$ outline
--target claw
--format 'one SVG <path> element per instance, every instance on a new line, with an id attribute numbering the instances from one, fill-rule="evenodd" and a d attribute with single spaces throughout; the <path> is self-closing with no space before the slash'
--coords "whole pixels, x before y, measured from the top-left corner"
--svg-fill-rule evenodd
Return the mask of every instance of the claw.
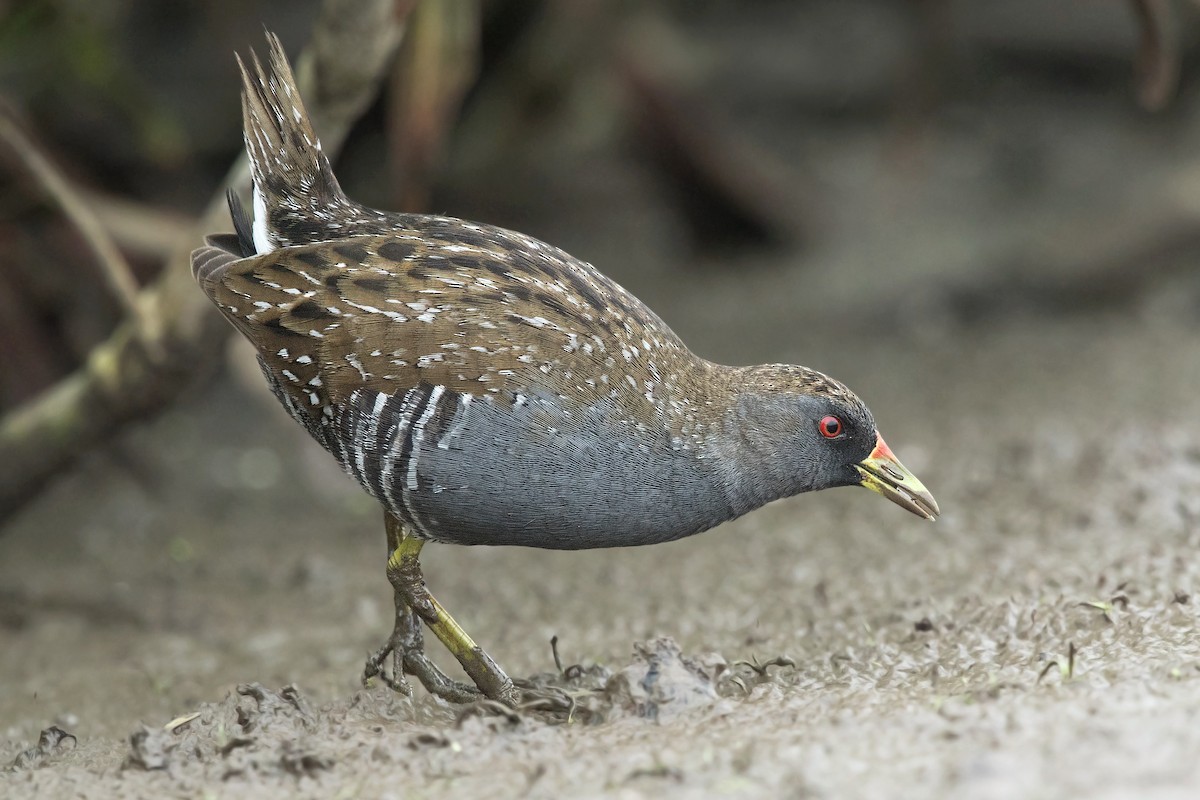
<path id="1" fill-rule="evenodd" d="M 409 697 L 413 697 L 413 691 L 411 686 L 404 676 L 402 651 L 395 646 L 394 635 L 377 651 L 368 657 L 364 667 L 362 682 L 364 686 L 368 686 L 373 678 L 379 677 L 382 682 L 392 690 Z M 389 655 L 393 656 L 393 665 L 390 673 L 382 667 Z"/>

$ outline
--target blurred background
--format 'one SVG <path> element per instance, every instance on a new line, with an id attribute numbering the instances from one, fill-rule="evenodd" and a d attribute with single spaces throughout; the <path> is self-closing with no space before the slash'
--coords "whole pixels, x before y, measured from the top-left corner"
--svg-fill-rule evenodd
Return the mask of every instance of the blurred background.
<path id="1" fill-rule="evenodd" d="M 839 617 L 835 575 L 870 586 L 881 609 L 904 592 L 991 598 L 1065 584 L 1092 587 L 1126 542 L 1123 526 L 1152 490 L 1133 498 L 1119 447 L 1133 446 L 1142 466 L 1159 464 L 1156 437 L 1185 451 L 1162 459 L 1195 465 L 1199 446 L 1187 425 L 1200 276 L 1200 86 L 1196 79 L 1200 8 L 1182 0 L 670 0 L 243 1 L 11 0 L 0 7 L 0 633 L 22 644 L 0 656 L 2 709 L 30 722 L 84 706 L 95 665 L 115 670 L 103 707 L 164 714 L 242 678 L 306 681 L 334 693 L 354 686 L 363 654 L 391 628 L 377 509 L 275 405 L 246 348 L 192 283 L 186 256 L 205 232 L 231 229 L 221 205 L 227 178 L 244 187 L 236 53 L 263 52 L 265 25 L 300 62 L 306 97 L 347 194 L 371 206 L 455 215 L 519 229 L 593 263 L 642 298 L 703 356 L 728 363 L 796 361 L 841 377 L 870 402 L 891 445 L 943 504 L 937 535 L 962 533 L 939 571 L 921 561 L 930 536 L 882 502 L 830 492 L 731 525 L 736 532 L 807 525 L 805 537 L 713 536 L 644 553 L 551 554 L 446 548 L 426 565 L 459 617 L 488 620 L 477 637 L 519 672 L 545 663 L 541 641 L 569 628 L 577 654 L 624 654 L 631 639 L 659 630 L 710 648 L 792 641 L 813 605 L 837 626 L 871 605 L 861 600 Z M 759 572 L 693 585 L 687 576 L 744 561 Z M 767 586 L 797 601 L 750 611 L 745 597 Z M 1038 571 L 1047 552 L 1064 557 L 1052 579 Z M 514 581 L 471 582 L 485 567 Z M 62 641 L 74 642 L 77 667 L 62 663 Z M 1095 520 L 1119 520 L 1100 545 Z M 1158 576 L 1166 603 L 1179 572 Z M 515 626 L 503 614 L 538 602 Z"/>
<path id="2" fill-rule="evenodd" d="M 1153 0 L 1055 3 L 974 0 L 687 2 L 457 0 L 416 10 L 398 57 L 383 67 L 382 86 L 350 131 L 337 171 L 351 195 L 370 205 L 472 217 L 530 232 L 598 264 L 640 294 L 682 283 L 738 298 L 738 282 L 767 274 L 779 290 L 754 297 L 825 325 L 845 323 L 849 307 L 874 321 L 917 325 L 988 324 L 1009 313 L 1064 313 L 1104 304 L 1131 305 L 1179 271 L 1200 243 L 1193 221 L 1200 201 L 1195 89 L 1188 70 L 1198 15 L 1194 4 Z M 161 278 L 167 254 L 194 240 L 195 223 L 241 150 L 234 54 L 260 44 L 265 24 L 298 54 L 318 16 L 318 2 L 186 2 L 33 0 L 0 6 L 0 78 L 8 116 L 124 257 L 126 286 L 143 287 Z M 12 143 L 0 148 L 5 181 L 0 193 L 0 353 L 0 410 L 11 410 L 70 375 L 130 312 L 92 245 Z M 211 373 L 209 353 L 220 332 L 172 383 Z M 754 324 L 741 301 L 713 309 L 723 323 Z M 742 346 L 710 353 L 730 359 Z M 415 3 L 394 3 L 397 17 Z"/>

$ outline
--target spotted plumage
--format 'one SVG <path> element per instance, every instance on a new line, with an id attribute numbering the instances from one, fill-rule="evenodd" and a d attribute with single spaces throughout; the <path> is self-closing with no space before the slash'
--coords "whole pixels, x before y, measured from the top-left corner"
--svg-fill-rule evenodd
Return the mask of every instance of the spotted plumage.
<path id="1" fill-rule="evenodd" d="M 609 541 L 589 541 L 578 534 L 591 527 L 543 510 L 515 491 L 503 517 L 513 520 L 512 531 L 474 529 L 441 507 L 421 515 L 412 493 L 441 494 L 441 483 L 422 484 L 414 466 L 430 448 L 458 455 L 462 443 L 508 428 L 512 439 L 493 452 L 481 447 L 474 457 L 530 466 L 531 491 L 577 493 L 564 479 L 585 480 L 584 464 L 554 463 L 574 447 L 592 451 L 621 438 L 632 451 L 660 457 L 673 451 L 693 453 L 688 463 L 702 464 L 713 426 L 703 420 L 715 407 L 726 412 L 735 376 L 695 357 L 651 311 L 609 279 L 560 250 L 517 233 L 455 219 L 397 215 L 392 234 L 278 248 L 263 255 L 238 259 L 231 253 L 205 261 L 196 274 L 219 308 L 258 348 L 265 376 L 283 405 L 378 500 L 428 538 L 570 547 L 633 543 L 620 529 L 657 540 L 693 532 L 665 522 L 655 531 L 598 517 L 596 535 L 609 534 Z M 708 474 L 677 483 L 677 490 L 719 489 L 720 476 Z M 717 513 L 695 517 L 693 528 L 710 527 L 735 509 L 723 503 Z M 460 503 L 481 490 L 463 486 L 458 494 L 425 500 Z M 668 485 L 647 501 L 671 509 Z M 488 524 L 494 510 L 478 499 L 478 524 Z M 628 465 L 623 471 L 640 476 L 644 467 Z M 834 383 L 808 371 L 806 380 Z M 603 305 L 599 297 L 620 299 Z"/>
<path id="2" fill-rule="evenodd" d="M 229 196 L 235 234 L 214 235 L 192 256 L 195 277 L 221 312 L 256 347 L 266 380 L 283 406 L 385 510 L 393 553 L 388 572 L 397 591 L 397 628 L 388 644 L 368 665 L 368 675 L 380 673 L 379 661 L 390 651 L 429 686 L 443 681 L 414 657 L 407 613 L 415 612 L 448 644 L 484 692 L 504 694 L 502 673 L 471 655 L 464 633 L 441 626 L 446 617 L 424 592 L 414 560 L 421 540 L 570 549 L 648 544 L 694 534 L 781 497 L 833 486 L 866 485 L 923 517 L 937 515 L 932 497 L 887 449 L 865 404 L 844 385 L 812 369 L 788 365 L 727 368 L 694 355 L 655 313 L 596 268 L 525 234 L 449 217 L 379 212 L 345 198 L 313 131 L 281 47 L 271 36 L 270 66 L 242 64 L 245 139 L 254 185 L 251 214 Z"/>

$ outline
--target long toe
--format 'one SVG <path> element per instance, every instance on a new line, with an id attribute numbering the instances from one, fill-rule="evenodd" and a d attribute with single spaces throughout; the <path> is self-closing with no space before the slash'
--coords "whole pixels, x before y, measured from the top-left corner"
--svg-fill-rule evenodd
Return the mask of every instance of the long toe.
<path id="1" fill-rule="evenodd" d="M 434 664 L 422 651 L 409 651 L 404 654 L 403 667 L 404 672 L 417 678 L 430 694 L 452 703 L 473 703 L 485 695 L 474 686 L 451 679 Z"/>
<path id="2" fill-rule="evenodd" d="M 404 650 L 401 643 L 397 642 L 397 636 L 395 631 L 385 644 L 367 658 L 364 667 L 362 678 L 363 686 L 369 686 L 372 680 L 377 677 L 386 685 L 394 691 L 411 697 L 414 692 L 404 676 L 403 663 Z M 384 667 L 390 655 L 392 658 L 392 668 L 390 672 Z"/>

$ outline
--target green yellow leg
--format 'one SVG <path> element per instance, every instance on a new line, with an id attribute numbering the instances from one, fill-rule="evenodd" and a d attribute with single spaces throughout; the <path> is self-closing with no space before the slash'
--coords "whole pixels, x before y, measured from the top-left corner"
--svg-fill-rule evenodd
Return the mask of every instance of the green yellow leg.
<path id="1" fill-rule="evenodd" d="M 428 691 L 453 702 L 469 702 L 478 699 L 480 694 L 512 706 L 516 704 L 518 695 L 510 679 L 499 667 L 469 636 L 426 589 L 418 558 L 424 542 L 406 533 L 401 522 L 385 512 L 385 521 L 389 550 L 387 573 L 395 591 L 397 617 L 393 634 L 382 648 L 368 659 L 364 674 L 364 681 L 378 674 L 393 688 L 405 692 L 409 691 L 403 676 L 405 672 L 418 678 Z M 420 628 L 421 622 L 428 626 L 459 662 L 479 689 L 450 679 L 425 656 Z M 388 677 L 382 666 L 390 653 L 393 657 L 392 677 Z"/>
<path id="2" fill-rule="evenodd" d="M 514 706 L 519 698 L 511 680 L 487 653 L 482 650 L 427 590 L 418 560 L 424 542 L 414 537 L 401 536 L 398 545 L 389 558 L 387 572 L 394 587 L 400 592 L 413 610 L 457 660 L 482 693 L 491 699 Z"/>
<path id="3" fill-rule="evenodd" d="M 377 676 L 392 689 L 411 696 L 412 690 L 405 678 L 405 674 L 415 676 L 429 692 L 452 702 L 465 703 L 477 701 L 482 693 L 474 687 L 454 680 L 445 675 L 424 653 L 421 620 L 409 605 L 404 592 L 394 589 L 395 621 L 393 631 L 387 642 L 366 660 L 363 676 L 364 685 Z M 389 557 L 395 552 L 406 535 L 400 522 L 385 512 L 385 526 Z M 390 674 L 384 667 L 390 655 L 392 663 Z"/>
<path id="4" fill-rule="evenodd" d="M 482 693 L 474 687 L 454 680 L 445 675 L 424 653 L 421 621 L 403 599 L 401 595 L 396 593 L 396 618 L 393 632 L 386 643 L 366 661 L 362 681 L 367 684 L 373 677 L 378 677 L 393 690 L 411 696 L 412 691 L 404 675 L 414 675 L 428 691 L 451 702 L 466 703 L 478 700 Z M 390 672 L 383 667 L 390 655 L 392 663 Z"/>

